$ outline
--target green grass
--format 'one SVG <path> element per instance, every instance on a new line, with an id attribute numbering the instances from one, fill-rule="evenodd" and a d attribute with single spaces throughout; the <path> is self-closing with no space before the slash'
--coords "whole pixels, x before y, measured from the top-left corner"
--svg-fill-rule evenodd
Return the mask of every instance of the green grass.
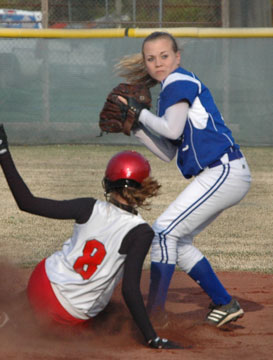
<path id="1" fill-rule="evenodd" d="M 273 148 L 243 148 L 251 169 L 253 180 L 251 190 L 243 200 L 238 205 L 223 212 L 218 219 L 196 237 L 195 244 L 208 258 L 216 270 L 227 271 L 252 271 L 266 273 L 273 273 L 272 257 L 273 253 L 272 219 L 273 209 Z M 57 145 L 53 146 L 14 146 L 10 148 L 19 171 L 34 195 L 58 199 L 66 199 L 83 196 L 92 196 L 100 199 L 104 199 L 101 183 L 108 160 L 114 153 L 128 148 L 123 146 L 84 145 Z M 1 256 L 23 266 L 31 266 L 61 247 L 63 242 L 72 235 L 73 221 L 48 219 L 21 212 L 17 207 L 5 180 L 3 174 L 0 178 L 1 195 L 0 200 L 1 214 L 0 218 L 1 228 L 0 246 Z M 165 163 L 158 159 L 146 149 L 140 146 L 130 147 L 139 151 L 145 155 L 151 163 L 153 176 L 160 180 L 162 186 L 161 195 L 153 200 L 151 211 L 141 211 L 142 216 L 151 224 L 162 212 L 166 207 L 185 187 L 189 182 L 180 175 L 176 167 L 175 160 L 171 163 Z M 147 256 L 145 267 L 149 267 L 149 256 Z"/>

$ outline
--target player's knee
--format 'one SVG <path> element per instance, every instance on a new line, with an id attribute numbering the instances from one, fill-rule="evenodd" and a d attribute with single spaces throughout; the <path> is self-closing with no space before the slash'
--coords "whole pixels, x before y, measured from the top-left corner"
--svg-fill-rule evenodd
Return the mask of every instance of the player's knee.
<path id="1" fill-rule="evenodd" d="M 204 256 L 199 249 L 190 244 L 186 244 L 184 245 L 179 247 L 178 250 L 177 264 L 181 270 L 186 271 L 184 272 L 189 273 L 191 270 Z"/>
<path id="2" fill-rule="evenodd" d="M 163 239 L 157 234 L 156 234 L 152 244 L 150 255 L 151 259 L 151 261 L 156 262 L 161 262 L 171 264 L 176 264 L 177 260 L 177 241 L 174 239 L 168 237 L 167 239 Z"/>

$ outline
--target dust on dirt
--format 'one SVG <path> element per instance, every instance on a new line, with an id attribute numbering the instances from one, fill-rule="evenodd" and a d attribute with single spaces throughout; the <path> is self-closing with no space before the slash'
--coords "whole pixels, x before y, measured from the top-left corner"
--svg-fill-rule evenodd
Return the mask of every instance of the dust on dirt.
<path id="1" fill-rule="evenodd" d="M 147 347 L 142 336 L 136 327 L 122 299 L 120 285 L 116 288 L 112 300 L 106 310 L 94 319 L 85 331 L 80 333 L 54 331 L 49 333 L 39 328 L 33 318 L 24 291 L 32 269 L 22 269 L 10 263 L 0 262 L 0 311 L 5 311 L 10 315 L 10 320 L 7 325 L 0 329 L 0 359 L 11 360 L 85 360 L 89 359 L 98 360 L 125 360 L 132 359 L 159 360 L 163 359 L 204 360 L 210 359 L 224 360 L 236 357 L 241 360 L 269 360 L 273 356 L 273 274 L 223 272 L 217 273 L 221 280 L 230 293 L 236 297 L 245 311 L 244 317 L 236 322 L 228 324 L 218 329 L 204 322 L 210 300 L 197 284 L 192 281 L 186 274 L 177 271 L 173 276 L 168 296 L 166 307 L 168 318 L 167 326 L 155 325 L 158 335 L 178 342 L 184 346 L 184 350 L 155 350 Z M 147 296 L 149 282 L 149 271 L 143 271 L 141 286 L 145 301 Z"/>

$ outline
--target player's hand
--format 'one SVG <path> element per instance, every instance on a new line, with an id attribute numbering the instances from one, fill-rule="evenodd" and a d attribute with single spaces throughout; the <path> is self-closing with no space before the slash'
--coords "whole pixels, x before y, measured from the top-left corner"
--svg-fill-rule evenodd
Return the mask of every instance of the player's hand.
<path id="1" fill-rule="evenodd" d="M 8 148 L 8 143 L 7 136 L 5 132 L 3 124 L 0 124 L 0 155 L 1 155 L 7 152 Z"/>
<path id="2" fill-rule="evenodd" d="M 176 343 L 164 338 L 157 337 L 154 339 L 152 339 L 148 341 L 148 346 L 155 349 L 183 349 L 183 348 L 180 344 Z"/>

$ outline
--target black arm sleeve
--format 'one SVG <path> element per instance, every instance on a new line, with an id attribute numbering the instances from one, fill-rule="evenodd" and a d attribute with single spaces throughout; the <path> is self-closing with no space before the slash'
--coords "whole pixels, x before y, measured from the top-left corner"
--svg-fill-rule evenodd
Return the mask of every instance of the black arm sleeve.
<path id="1" fill-rule="evenodd" d="M 142 271 L 143 263 L 148 252 L 154 235 L 154 232 L 148 224 L 142 224 L 129 232 L 125 238 L 120 249 L 120 253 L 126 253 L 127 255 L 124 269 L 124 273 L 122 285 L 122 293 L 126 304 L 135 322 L 147 341 L 156 337 L 156 333 L 152 326 L 147 313 L 144 303 L 140 288 L 140 284 Z"/>
<path id="2" fill-rule="evenodd" d="M 92 198 L 80 198 L 62 201 L 36 197 L 30 191 L 18 172 L 9 151 L 1 156 L 0 157 L 0 162 L 7 182 L 15 200 L 20 210 L 45 217 L 57 219 L 74 219 L 78 223 L 85 223 L 89 218 L 92 212 L 96 200 Z"/>

